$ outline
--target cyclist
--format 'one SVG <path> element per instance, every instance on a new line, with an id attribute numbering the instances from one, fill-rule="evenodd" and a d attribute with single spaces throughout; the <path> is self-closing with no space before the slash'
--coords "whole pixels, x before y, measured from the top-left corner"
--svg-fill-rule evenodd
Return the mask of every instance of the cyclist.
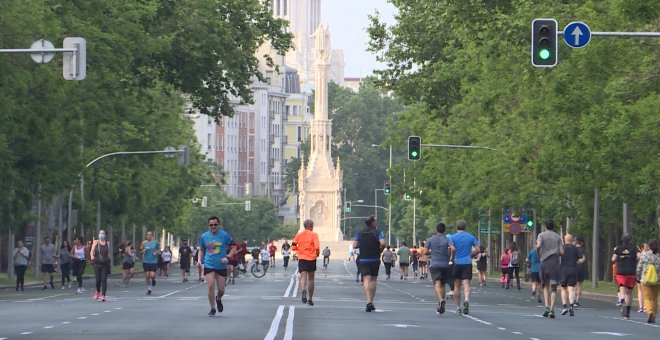
<path id="1" fill-rule="evenodd" d="M 329 261 L 329 258 L 331 254 L 331 252 L 328 246 L 326 246 L 322 253 L 323 257 L 323 266 L 326 270 L 328 265 Z"/>

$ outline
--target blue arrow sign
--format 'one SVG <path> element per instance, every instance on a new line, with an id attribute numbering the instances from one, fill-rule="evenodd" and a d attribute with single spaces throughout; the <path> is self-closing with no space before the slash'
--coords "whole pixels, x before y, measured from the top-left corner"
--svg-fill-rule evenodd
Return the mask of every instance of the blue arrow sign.
<path id="1" fill-rule="evenodd" d="M 591 31 L 588 25 L 583 22 L 575 21 L 568 24 L 564 29 L 563 36 L 565 43 L 569 46 L 573 48 L 582 48 L 589 44 L 591 37 Z"/>

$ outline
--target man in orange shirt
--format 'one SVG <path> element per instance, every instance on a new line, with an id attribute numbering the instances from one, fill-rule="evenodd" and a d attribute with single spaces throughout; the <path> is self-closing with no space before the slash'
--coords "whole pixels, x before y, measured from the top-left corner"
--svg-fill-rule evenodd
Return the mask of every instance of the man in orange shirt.
<path id="1" fill-rule="evenodd" d="M 320 253 L 320 245 L 318 235 L 313 230 L 313 221 L 309 219 L 306 219 L 303 224 L 305 230 L 296 234 L 292 244 L 292 250 L 297 251 L 299 262 L 298 266 L 301 277 L 300 280 L 300 286 L 302 290 L 302 302 L 311 306 L 315 305 L 312 300 L 314 291 L 314 276 L 316 269 L 316 261 Z"/>

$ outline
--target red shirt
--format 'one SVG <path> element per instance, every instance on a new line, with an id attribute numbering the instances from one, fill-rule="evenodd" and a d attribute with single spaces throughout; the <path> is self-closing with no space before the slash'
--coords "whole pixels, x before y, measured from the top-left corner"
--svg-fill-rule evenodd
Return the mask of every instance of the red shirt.
<path id="1" fill-rule="evenodd" d="M 274 245 L 272 243 L 269 247 L 269 251 L 271 256 L 274 256 L 277 249 L 278 248 Z"/>

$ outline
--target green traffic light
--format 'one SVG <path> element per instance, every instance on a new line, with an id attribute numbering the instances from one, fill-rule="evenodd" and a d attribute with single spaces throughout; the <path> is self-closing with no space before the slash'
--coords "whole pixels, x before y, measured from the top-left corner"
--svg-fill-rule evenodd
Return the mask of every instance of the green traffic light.
<path id="1" fill-rule="evenodd" d="M 539 52 L 539 58 L 542 60 L 547 60 L 549 59 L 551 54 L 550 53 L 549 49 L 541 49 Z"/>
<path id="2" fill-rule="evenodd" d="M 527 223 L 528 226 L 531 227 L 533 226 L 533 221 L 529 220 Z"/>
<path id="3" fill-rule="evenodd" d="M 414 151 L 411 151 L 411 156 L 412 158 L 416 158 L 418 156 L 418 152 L 416 150 L 412 150 Z"/>

